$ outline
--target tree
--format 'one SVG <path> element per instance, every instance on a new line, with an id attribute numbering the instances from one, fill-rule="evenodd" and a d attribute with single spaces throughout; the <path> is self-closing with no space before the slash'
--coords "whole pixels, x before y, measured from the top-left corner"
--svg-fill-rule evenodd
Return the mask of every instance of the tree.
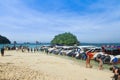
<path id="1" fill-rule="evenodd" d="M 77 37 L 71 33 L 67 32 L 69 33 L 66 32 L 65 33 L 59 34 L 55 36 L 51 42 L 52 45 L 69 45 L 67 46 L 79 45 L 80 43 L 77 39 Z"/>
<path id="2" fill-rule="evenodd" d="M 0 44 L 10 44 L 11 43 L 10 40 L 5 37 L 0 35 Z"/>

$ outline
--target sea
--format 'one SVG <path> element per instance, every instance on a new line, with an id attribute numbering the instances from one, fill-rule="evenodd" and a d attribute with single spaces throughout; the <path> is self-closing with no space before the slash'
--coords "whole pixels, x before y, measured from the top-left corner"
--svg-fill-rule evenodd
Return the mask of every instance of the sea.
<path id="1" fill-rule="evenodd" d="M 80 46 L 95 46 L 100 47 L 104 45 L 105 45 L 108 46 L 106 45 L 113 46 L 120 46 L 120 43 L 80 43 Z M 27 46 L 31 48 L 39 47 L 44 46 L 48 46 L 52 44 L 48 43 L 38 43 L 40 44 L 32 43 L 27 44 L 25 43 L 19 43 L 15 45 L 17 46 Z M 13 47 L 14 45 L 15 44 L 0 44 L 0 49 L 5 46 Z"/>
<path id="2" fill-rule="evenodd" d="M 49 46 L 51 44 L 49 43 L 39 43 L 41 44 L 32 43 L 26 44 L 28 43 L 18 43 L 16 44 L 15 45 L 16 46 L 26 46 L 30 48 L 32 48 L 44 46 Z M 14 45 L 14 44 L 0 44 L 0 49 L 6 46 L 13 47 Z"/>

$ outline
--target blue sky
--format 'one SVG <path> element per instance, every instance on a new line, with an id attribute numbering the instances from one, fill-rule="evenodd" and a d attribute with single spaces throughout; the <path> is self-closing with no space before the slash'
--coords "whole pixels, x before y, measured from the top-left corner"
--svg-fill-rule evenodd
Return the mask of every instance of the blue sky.
<path id="1" fill-rule="evenodd" d="M 89 42 L 94 43 L 98 42 L 102 43 L 107 42 L 109 43 L 120 42 L 120 0 L 1 0 L 0 3 L 0 34 L 7 37 L 12 41 L 25 42 L 35 42 L 36 40 L 42 42 L 49 42 L 53 39 L 55 35 L 60 34 L 66 32 L 70 32 L 77 36 L 77 37 L 80 42 Z"/>

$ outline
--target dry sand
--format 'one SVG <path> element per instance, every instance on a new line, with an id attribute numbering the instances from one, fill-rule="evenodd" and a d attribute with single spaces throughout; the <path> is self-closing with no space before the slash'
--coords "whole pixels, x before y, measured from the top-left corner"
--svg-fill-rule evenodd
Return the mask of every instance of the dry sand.
<path id="1" fill-rule="evenodd" d="M 113 74 L 109 71 L 105 70 L 99 70 L 95 68 L 89 69 L 90 68 L 85 68 L 85 65 L 82 65 L 78 64 L 72 60 L 64 59 L 59 57 L 48 55 L 45 54 L 41 52 L 37 53 L 23 53 L 20 51 L 5 51 L 5 56 L 3 57 L 0 56 L 0 80 L 111 80 L 110 76 Z"/>

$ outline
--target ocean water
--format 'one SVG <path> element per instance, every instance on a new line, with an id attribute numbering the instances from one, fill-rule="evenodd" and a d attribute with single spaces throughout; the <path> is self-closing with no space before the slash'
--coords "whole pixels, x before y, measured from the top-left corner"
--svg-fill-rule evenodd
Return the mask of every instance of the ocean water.
<path id="1" fill-rule="evenodd" d="M 86 45 L 90 46 L 94 46 L 101 47 L 103 45 L 107 45 L 112 46 L 112 45 L 116 46 L 120 46 L 120 43 L 83 43 L 79 44 L 82 46 L 86 46 Z M 40 47 L 44 45 L 50 45 L 50 43 L 44 43 L 38 44 L 32 43 L 28 44 L 20 43 L 15 45 L 17 46 L 22 46 L 20 45 L 25 46 L 27 46 L 31 48 Z M 14 45 L 14 44 L 0 44 L 0 49 L 5 46 L 8 46 L 13 47 Z"/>
<path id="2" fill-rule="evenodd" d="M 100 47 L 104 45 L 107 46 L 107 45 L 112 46 L 120 46 L 120 43 L 82 43 L 79 45 L 90 45 Z"/>
<path id="3" fill-rule="evenodd" d="M 50 45 L 50 43 L 44 43 L 38 44 L 32 43 L 28 44 L 20 43 L 15 45 L 17 46 L 27 46 L 31 48 L 40 47 L 44 45 Z M 14 45 L 15 44 L 0 44 L 0 49 L 5 46 L 13 47 Z"/>

